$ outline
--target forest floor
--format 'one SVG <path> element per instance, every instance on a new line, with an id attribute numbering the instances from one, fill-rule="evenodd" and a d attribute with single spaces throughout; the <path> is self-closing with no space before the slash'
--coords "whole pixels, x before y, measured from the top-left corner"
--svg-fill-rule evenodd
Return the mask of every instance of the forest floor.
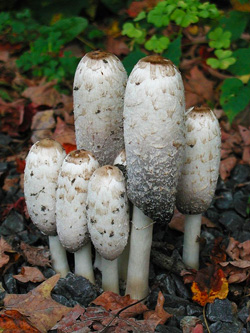
<path id="1" fill-rule="evenodd" d="M 31 222 L 26 209 L 23 191 L 23 175 L 26 156 L 33 142 L 49 136 L 61 143 L 68 152 L 75 148 L 75 141 L 72 97 L 58 92 L 54 81 L 48 82 L 42 79 L 24 77 L 18 70 L 15 63 L 15 52 L 11 49 L 0 50 L 0 82 L 4 90 L 8 91 L 9 101 L 0 97 L 1 130 L 0 137 L 0 236 L 0 267 L 1 273 L 0 296 L 2 309 L 0 313 L 0 329 L 4 332 L 165 332 L 218 332 L 223 333 L 250 332 L 250 239 L 250 221 L 249 208 L 250 186 L 250 131 L 249 108 L 240 114 L 231 126 L 228 122 L 226 116 L 220 108 L 214 110 L 221 124 L 222 140 L 220 175 L 214 199 L 210 207 L 203 217 L 200 244 L 200 271 L 188 270 L 181 261 L 182 252 L 184 217 L 176 211 L 168 229 L 165 225 L 154 225 L 154 236 L 150 264 L 149 295 L 144 306 L 140 303 L 132 307 L 128 307 L 132 302 L 128 296 L 120 296 L 110 293 L 102 293 L 100 286 L 100 272 L 96 270 L 96 287 L 85 279 L 73 274 L 73 255 L 68 255 L 71 271 L 66 278 L 59 278 L 51 268 L 47 239 Z M 207 100 L 216 100 L 217 96 L 215 80 L 210 73 L 204 73 L 200 67 L 194 62 L 183 69 L 183 76 L 186 93 L 187 107 L 203 103 Z M 193 293 L 194 281 L 197 287 L 196 298 Z"/>

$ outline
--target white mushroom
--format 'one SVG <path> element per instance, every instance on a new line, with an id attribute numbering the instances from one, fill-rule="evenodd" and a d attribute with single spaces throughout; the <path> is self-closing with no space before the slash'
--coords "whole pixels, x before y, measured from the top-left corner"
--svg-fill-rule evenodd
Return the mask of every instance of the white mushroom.
<path id="1" fill-rule="evenodd" d="M 86 204 L 88 183 L 93 172 L 100 166 L 92 153 L 82 150 L 76 150 L 69 153 L 64 160 L 61 169 L 58 179 L 58 186 L 56 194 L 56 219 L 58 236 L 63 246 L 70 252 L 74 252 L 75 262 L 75 274 L 84 276 L 94 284 L 94 276 L 92 264 L 91 245 L 88 232 L 86 214 Z"/>
<path id="2" fill-rule="evenodd" d="M 60 244 L 56 231 L 56 220 L 55 216 L 56 196 L 57 181 L 62 162 L 66 154 L 61 145 L 57 142 L 51 139 L 43 139 L 43 140 L 36 142 L 31 148 L 26 159 L 26 164 L 24 174 L 24 193 L 27 206 L 28 212 L 34 224 L 39 228 L 41 232 L 48 236 L 53 268 L 64 277 L 68 273 L 69 269 L 67 261 L 66 251 Z"/>
<path id="3" fill-rule="evenodd" d="M 127 243 L 129 228 L 129 223 L 128 202 L 126 193 L 125 182 L 122 172 L 117 167 L 109 165 L 106 165 L 96 170 L 91 177 L 88 187 L 87 206 L 88 227 L 92 241 L 96 249 L 103 258 L 102 265 L 102 285 L 103 289 L 119 293 L 119 285 L 117 259 L 124 249 Z"/>
<path id="4" fill-rule="evenodd" d="M 128 196 L 134 205 L 132 223 L 129 262 L 126 293 L 135 299 L 143 299 L 148 293 L 149 260 L 152 238 L 152 220 L 168 222 L 171 218 L 173 213 L 177 183 L 181 166 L 184 140 L 184 115 L 185 107 L 183 81 L 179 72 L 172 62 L 160 56 L 149 56 L 142 59 L 137 63 L 129 77 L 125 93 L 124 108 L 124 133 L 127 167 L 128 186 L 127 184 Z"/>
<path id="5" fill-rule="evenodd" d="M 74 109 L 75 124 L 77 148 L 91 151 L 95 156 L 101 165 L 107 164 L 111 164 L 116 156 L 124 146 L 122 114 L 123 110 L 124 94 L 127 78 L 126 72 L 120 60 L 113 54 L 101 51 L 94 51 L 86 54 L 81 60 L 75 73 L 73 93 Z"/>
<path id="6" fill-rule="evenodd" d="M 183 248 L 183 260 L 186 265 L 196 269 L 199 267 L 199 241 L 201 225 L 201 214 L 206 211 L 211 203 L 216 187 L 219 172 L 221 139 L 219 123 L 213 112 L 207 107 L 193 107 L 186 112 L 186 127 L 187 131 L 183 167 L 179 181 L 176 202 L 176 206 L 180 212 L 186 215 L 185 220 L 184 245 Z"/>

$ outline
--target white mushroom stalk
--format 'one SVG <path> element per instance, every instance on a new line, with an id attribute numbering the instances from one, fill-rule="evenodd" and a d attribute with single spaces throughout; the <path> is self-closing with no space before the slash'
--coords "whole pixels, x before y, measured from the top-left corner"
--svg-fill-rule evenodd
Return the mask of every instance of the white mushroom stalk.
<path id="1" fill-rule="evenodd" d="M 87 207 L 88 226 L 92 242 L 103 259 L 102 264 L 102 287 L 104 291 L 109 290 L 119 294 L 119 283 L 117 259 L 124 249 L 127 243 L 129 228 L 129 220 L 128 203 L 125 185 L 125 180 L 121 171 L 116 166 L 106 165 L 96 170 L 93 174 L 89 182 L 88 188 Z"/>
<path id="2" fill-rule="evenodd" d="M 159 221 L 169 222 L 173 214 L 177 182 L 182 162 L 184 139 L 184 115 L 185 107 L 183 82 L 179 72 L 172 62 L 160 56 L 149 56 L 142 59 L 137 63 L 129 77 L 125 93 L 124 108 L 124 133 L 127 167 L 128 186 L 127 184 L 128 196 L 134 205 L 132 224 L 128 273 L 126 293 L 130 294 L 132 298 L 141 299 L 148 295 L 148 288 L 149 261 L 152 238 L 152 222 Z M 144 268 L 140 266 L 140 262 L 144 262 Z"/>
<path id="3" fill-rule="evenodd" d="M 56 219 L 58 236 L 65 249 L 74 253 L 75 263 L 75 275 L 81 275 L 88 279 L 93 283 L 95 282 L 92 262 L 91 247 L 87 225 L 86 212 L 86 204 L 88 183 L 90 178 L 93 173 L 99 166 L 97 161 L 91 152 L 80 150 L 76 150 L 69 153 L 64 160 L 58 178 L 58 186 L 56 194 Z"/>
<path id="4" fill-rule="evenodd" d="M 24 172 L 24 194 L 29 215 L 32 221 L 39 229 L 42 233 L 48 236 L 52 262 L 52 266 L 56 272 L 60 273 L 62 277 L 65 277 L 69 270 L 66 253 L 59 241 L 56 230 L 56 219 L 55 214 L 57 181 L 62 162 L 66 154 L 61 145 L 57 142 L 51 139 L 44 139 L 37 142 L 32 146 L 26 159 L 26 164 Z"/>
<path id="5" fill-rule="evenodd" d="M 207 210 L 211 203 L 215 191 L 219 173 L 221 139 L 219 123 L 213 112 L 207 107 L 192 107 L 186 113 L 186 141 L 183 166 L 179 181 L 176 201 L 176 205 L 179 211 L 186 215 L 185 220 L 184 242 L 183 249 L 183 260 L 186 265 L 195 269 L 199 269 L 199 240 L 201 228 L 201 214 Z"/>
<path id="6" fill-rule="evenodd" d="M 127 78 L 126 72 L 120 60 L 113 54 L 101 51 L 94 51 L 86 54 L 81 60 L 75 73 L 73 92 L 74 112 L 77 148 L 91 151 L 95 156 L 101 165 L 112 164 L 115 158 L 124 146 L 123 133 L 123 122 L 122 118 L 124 98 L 124 94 Z"/>

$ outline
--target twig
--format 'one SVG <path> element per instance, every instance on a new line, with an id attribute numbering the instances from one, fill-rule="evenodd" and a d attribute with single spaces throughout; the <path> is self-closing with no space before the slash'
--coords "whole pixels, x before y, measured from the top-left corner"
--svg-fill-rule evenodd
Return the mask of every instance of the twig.
<path id="1" fill-rule="evenodd" d="M 208 331 L 208 333 L 212 333 L 211 332 L 209 328 L 208 323 L 207 321 L 205 312 L 206 304 L 203 306 L 203 316 L 206 327 Z"/>

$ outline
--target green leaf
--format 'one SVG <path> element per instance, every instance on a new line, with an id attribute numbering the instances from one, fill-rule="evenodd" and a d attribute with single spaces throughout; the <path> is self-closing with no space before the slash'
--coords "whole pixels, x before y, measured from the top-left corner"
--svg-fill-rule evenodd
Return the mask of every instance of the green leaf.
<path id="1" fill-rule="evenodd" d="M 220 27 L 217 27 L 216 29 L 208 33 L 208 38 L 210 39 L 209 44 L 209 46 L 216 49 L 227 48 L 231 45 L 230 44 L 231 32 L 227 31 L 222 31 L 224 30 Z"/>
<path id="2" fill-rule="evenodd" d="M 148 50 L 153 51 L 156 53 L 161 53 L 168 48 L 170 41 L 168 37 L 163 36 L 159 38 L 155 35 L 154 34 L 145 44 L 145 48 Z"/>
<path id="3" fill-rule="evenodd" d="M 162 1 L 164 2 L 159 2 L 156 7 L 153 8 L 148 14 L 147 19 L 148 23 L 152 23 L 153 24 L 157 27 L 163 27 L 168 25 L 170 20 L 169 15 L 169 10 L 173 7 L 169 8 L 167 6 L 167 1 Z"/>
<path id="4" fill-rule="evenodd" d="M 61 32 L 63 39 L 64 43 L 71 41 L 78 35 L 88 26 L 88 20 L 82 17 L 71 17 L 73 18 L 64 19 L 57 22 L 52 26 L 54 32 L 55 31 Z"/>
<path id="5" fill-rule="evenodd" d="M 228 67 L 236 62 L 236 58 L 232 57 L 231 58 L 232 52 L 233 51 L 227 50 L 217 50 L 216 49 L 215 54 L 217 56 L 217 60 L 216 58 L 208 58 L 206 62 L 209 65 L 213 68 L 215 69 L 219 68 L 224 70 L 228 68 Z"/>
<path id="6" fill-rule="evenodd" d="M 224 31 L 230 31 L 232 35 L 231 38 L 232 41 L 237 40 L 241 35 L 244 31 L 246 27 L 249 20 L 249 13 L 247 13 L 236 11 L 229 11 L 229 15 L 228 16 L 224 16 L 220 19 L 219 23 L 221 27 L 222 27 Z"/>
<path id="7" fill-rule="evenodd" d="M 128 22 L 128 23 L 123 24 L 122 35 L 126 35 L 131 38 L 135 38 L 135 41 L 140 44 L 141 44 L 144 42 L 146 34 L 146 31 L 138 28 L 132 23 Z"/>
<path id="8" fill-rule="evenodd" d="M 220 102 L 224 110 L 228 117 L 230 122 L 232 122 L 234 118 L 240 111 L 244 110 L 247 105 L 249 104 L 250 100 L 250 82 L 246 85 L 243 84 L 242 81 L 236 78 L 229 78 L 224 81 L 222 86 L 221 87 L 222 92 L 220 98 Z"/>
<path id="9" fill-rule="evenodd" d="M 249 62 L 250 56 L 250 48 L 241 48 L 233 52 L 233 57 L 235 57 L 237 61 L 233 65 L 229 67 L 229 71 L 233 74 L 238 76 L 243 75 L 250 74 L 250 60 Z"/>
<path id="10" fill-rule="evenodd" d="M 180 62 L 181 54 L 182 56 L 181 47 L 181 43 L 182 37 L 180 34 L 174 41 L 169 44 L 168 48 L 163 54 L 163 56 L 169 59 L 177 66 L 179 66 Z"/>
<path id="11" fill-rule="evenodd" d="M 134 20 L 134 22 L 137 22 L 141 20 L 146 18 L 146 12 L 145 11 L 141 11 Z"/>
<path id="12" fill-rule="evenodd" d="M 214 58 L 208 58 L 206 61 L 206 63 L 214 69 L 216 69 L 220 67 L 220 61 L 218 59 Z"/>
<path id="13" fill-rule="evenodd" d="M 122 61 L 125 68 L 128 74 L 129 75 L 136 63 L 142 58 L 146 56 L 146 54 L 139 50 L 135 50 L 135 51 L 130 52 Z"/>

